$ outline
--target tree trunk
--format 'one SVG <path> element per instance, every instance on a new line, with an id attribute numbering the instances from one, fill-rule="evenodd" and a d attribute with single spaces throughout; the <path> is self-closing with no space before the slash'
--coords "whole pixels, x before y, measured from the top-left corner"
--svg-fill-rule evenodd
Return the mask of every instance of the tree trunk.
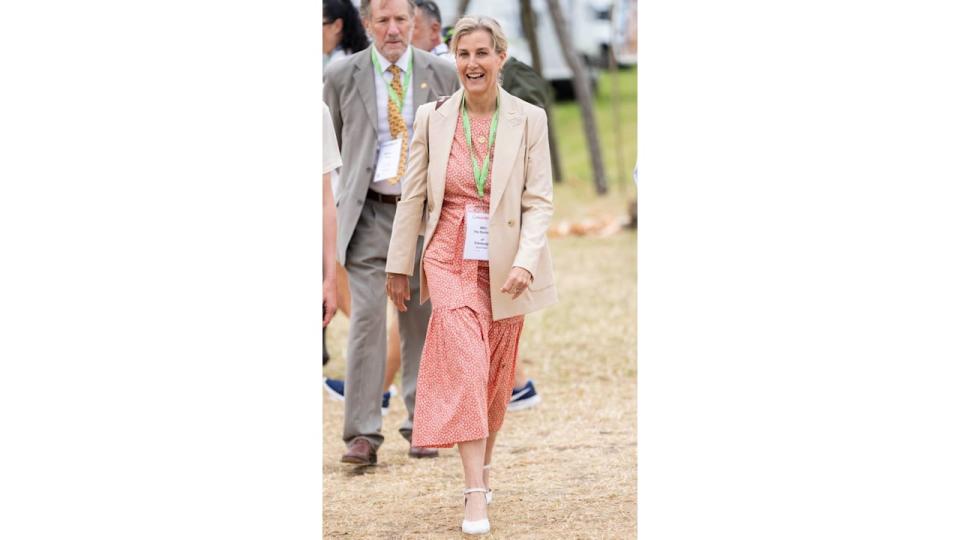
<path id="1" fill-rule="evenodd" d="M 588 142 L 593 170 L 595 188 L 598 194 L 603 195 L 607 193 L 607 187 L 604 170 L 602 154 L 598 137 L 591 90 L 585 67 L 580 56 L 575 51 L 572 44 L 574 43 L 561 10 L 558 0 L 547 0 L 551 17 L 556 31 L 559 43 L 567 45 L 560 47 L 565 58 L 574 75 L 574 88 L 580 107 L 584 131 Z"/>
<path id="2" fill-rule="evenodd" d="M 539 76 L 543 78 L 542 64 L 539 46 L 539 40 L 537 32 L 536 18 L 530 0 L 520 0 L 522 30 L 531 54 L 531 66 Z M 551 104 L 547 103 L 544 108 L 547 114 L 549 130 L 548 134 L 554 183 L 562 183 L 562 172 L 559 155 L 559 148 L 556 141 L 555 130 L 552 120 Z M 547 96 L 548 102 L 553 102 L 552 90 L 551 95 Z"/>
<path id="3" fill-rule="evenodd" d="M 610 47 L 607 54 L 609 63 L 608 68 L 610 76 L 612 113 L 615 137 L 615 143 L 614 147 L 616 152 L 617 160 L 616 183 L 621 194 L 623 193 L 626 177 L 624 155 L 624 146 L 622 142 L 620 115 L 620 103 L 618 83 L 619 77 L 618 66 L 616 56 L 612 47 Z"/>
<path id="4" fill-rule="evenodd" d="M 554 183 L 558 184 L 562 183 L 563 177 L 559 154 L 559 147 L 555 137 L 556 128 L 553 123 L 552 110 L 552 106 L 548 106 L 545 110 L 547 116 L 548 128 L 548 140 L 550 148 L 550 154 L 552 167 L 553 179 Z"/>
<path id="5" fill-rule="evenodd" d="M 619 107 L 619 98 L 618 81 L 619 77 L 618 68 L 618 62 L 612 46 L 608 51 L 609 68 L 611 76 L 611 88 L 612 106 L 615 129 L 617 162 L 617 182 L 620 194 L 623 194 L 626 178 L 625 173 L 624 154 L 624 150 L 622 142 L 620 122 L 616 120 L 620 118 Z M 638 199 L 635 197 L 629 201 L 627 210 L 629 219 L 626 227 L 636 230 L 638 223 L 638 218 L 637 207 Z"/>
<path id="6" fill-rule="evenodd" d="M 539 47 L 539 42 L 537 34 L 535 17 L 531 4 L 531 0 L 520 0 L 522 30 L 528 43 L 531 56 L 532 67 L 538 75 L 543 76 L 542 65 Z"/>

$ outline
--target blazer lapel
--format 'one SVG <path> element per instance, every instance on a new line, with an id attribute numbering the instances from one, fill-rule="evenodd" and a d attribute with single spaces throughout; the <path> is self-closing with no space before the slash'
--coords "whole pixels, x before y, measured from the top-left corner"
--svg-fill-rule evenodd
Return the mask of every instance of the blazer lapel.
<path id="1" fill-rule="evenodd" d="M 433 189 L 435 201 L 439 204 L 443 199 L 445 188 L 445 175 L 457 124 L 459 107 L 464 90 L 460 89 L 449 98 L 436 110 L 430 112 L 434 119 L 431 123 L 432 131 L 430 135 L 431 141 L 430 147 L 437 150 L 439 154 L 434 154 L 435 160 L 430 160 L 436 165 L 432 177 L 434 184 L 430 187 Z"/>
<path id="2" fill-rule="evenodd" d="M 501 108 L 498 128 L 495 143 L 495 151 L 492 165 L 491 175 L 492 187 L 490 203 L 490 214 L 493 214 L 506 189 L 507 183 L 511 181 L 510 175 L 512 167 L 520 150 L 520 144 L 523 134 L 522 124 L 523 118 L 515 97 L 500 89 L 500 104 Z"/>
<path id="3" fill-rule="evenodd" d="M 373 63 L 370 56 L 371 50 L 369 47 L 362 52 L 363 58 L 356 66 L 354 74 L 355 87 L 359 93 L 371 123 L 372 127 L 376 133 L 378 127 L 378 122 L 374 73 Z"/>

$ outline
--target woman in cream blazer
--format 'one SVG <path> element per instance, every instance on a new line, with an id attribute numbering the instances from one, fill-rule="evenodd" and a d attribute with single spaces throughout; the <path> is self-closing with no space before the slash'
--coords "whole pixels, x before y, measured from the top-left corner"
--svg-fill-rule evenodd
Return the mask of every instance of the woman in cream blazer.
<path id="1" fill-rule="evenodd" d="M 551 257 L 547 243 L 547 233 L 552 213 L 552 176 L 547 137 L 546 113 L 540 108 L 529 104 L 500 89 L 501 118 L 496 140 L 496 158 L 492 163 L 491 177 L 500 181 L 494 182 L 491 194 L 489 232 L 490 284 L 505 284 L 512 267 L 527 269 L 533 277 L 529 287 L 517 298 L 491 290 L 493 320 L 499 320 L 540 310 L 557 301 Z M 412 276 L 418 235 L 424 234 L 424 252 L 431 241 L 440 216 L 443 199 L 448 156 L 459 113 L 459 103 L 465 90 L 461 89 L 441 104 L 427 103 L 417 110 L 407 172 L 404 178 L 402 197 L 398 204 L 390 245 L 386 272 Z M 430 299 L 429 283 L 420 267 L 421 289 L 420 304 Z M 430 159 L 431 148 L 436 156 Z"/>
<path id="2" fill-rule="evenodd" d="M 419 371 L 412 445 L 428 447 L 459 447 L 465 478 L 465 515 L 461 530 L 472 535 L 490 531 L 485 506 L 493 499 L 488 479 L 494 445 L 511 393 L 523 316 L 558 301 L 547 237 L 552 210 L 552 178 L 546 112 L 507 93 L 498 84 L 500 70 L 506 59 L 506 40 L 497 21 L 486 17 L 465 17 L 456 24 L 451 41 L 462 88 L 448 99 L 423 105 L 417 110 L 402 191 L 395 216 L 386 266 L 388 295 L 402 312 L 410 299 L 408 278 L 414 273 L 418 235 L 424 235 L 420 280 L 420 303 L 432 300 L 432 312 Z M 488 216 L 488 260 L 465 256 L 468 223 L 476 216 Z"/>
<path id="3" fill-rule="evenodd" d="M 493 321 L 544 309 L 557 301 L 557 291 L 554 286 L 553 264 L 547 244 L 547 231 L 553 211 L 553 190 L 549 145 L 547 141 L 547 115 L 542 109 L 513 96 L 500 87 L 501 118 L 496 143 L 497 154 L 490 176 L 500 181 L 494 182 L 490 198 L 490 298 L 493 304 Z M 418 108 L 401 199 L 398 203 L 387 259 L 387 273 L 412 276 L 418 235 L 424 234 L 423 249 L 425 253 L 440 218 L 448 159 L 464 90 L 462 88 L 442 103 L 428 103 Z M 496 284 L 506 284 L 508 275 L 513 267 L 525 268 L 533 276 L 529 286 L 520 296 L 501 294 Z M 420 304 L 430 299 L 430 285 L 420 267 Z"/>

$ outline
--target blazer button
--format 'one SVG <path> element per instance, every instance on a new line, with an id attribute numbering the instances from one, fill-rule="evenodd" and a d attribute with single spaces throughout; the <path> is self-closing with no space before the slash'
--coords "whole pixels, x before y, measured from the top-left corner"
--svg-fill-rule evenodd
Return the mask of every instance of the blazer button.
<path id="1" fill-rule="evenodd" d="M 431 212 L 433 211 L 433 203 L 431 202 L 432 203 L 428 203 L 428 211 Z"/>
<path id="2" fill-rule="evenodd" d="M 507 225 L 510 227 L 514 226 L 515 221 L 513 219 L 509 219 L 507 222 Z"/>

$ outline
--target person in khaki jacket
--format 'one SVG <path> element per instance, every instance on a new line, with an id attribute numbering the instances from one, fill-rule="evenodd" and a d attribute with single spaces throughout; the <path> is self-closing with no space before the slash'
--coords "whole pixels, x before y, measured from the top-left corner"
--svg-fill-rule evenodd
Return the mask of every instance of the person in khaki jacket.
<path id="1" fill-rule="evenodd" d="M 400 312 L 408 310 L 410 276 L 414 274 L 418 234 L 425 233 L 419 275 L 421 304 L 430 299 L 432 310 L 417 381 L 417 413 L 414 419 L 413 445 L 434 448 L 458 446 L 465 476 L 465 515 L 461 527 L 467 534 L 484 534 L 490 530 L 486 507 L 492 499 L 488 476 L 497 432 L 501 427 L 511 393 L 519 340 L 525 315 L 558 301 L 546 233 L 552 213 L 552 178 L 545 111 L 510 95 L 499 86 L 498 78 L 506 57 L 507 42 L 499 23 L 488 17 L 463 17 L 456 25 L 451 43 L 462 88 L 446 100 L 425 104 L 417 110 L 408 166 L 396 212 L 386 265 L 387 293 Z"/>

